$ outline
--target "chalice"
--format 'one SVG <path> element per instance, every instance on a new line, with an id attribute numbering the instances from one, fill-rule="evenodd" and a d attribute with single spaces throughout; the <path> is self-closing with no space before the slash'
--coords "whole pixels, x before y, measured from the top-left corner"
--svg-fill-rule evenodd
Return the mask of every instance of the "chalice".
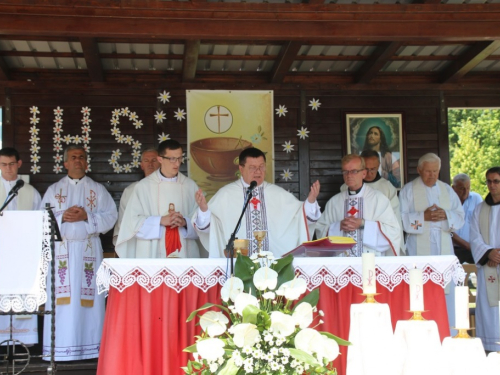
<path id="1" fill-rule="evenodd" d="M 240 253 L 245 256 L 249 255 L 248 254 L 249 244 L 250 241 L 247 239 L 235 239 L 234 242 L 234 247 L 233 245 L 236 254 L 235 255 L 238 253 Z"/>
<path id="2" fill-rule="evenodd" d="M 260 254 L 262 250 L 262 242 L 266 236 L 267 232 L 266 230 L 255 230 L 257 231 L 253 231 L 254 238 L 257 240 L 258 244 L 258 253 Z"/>

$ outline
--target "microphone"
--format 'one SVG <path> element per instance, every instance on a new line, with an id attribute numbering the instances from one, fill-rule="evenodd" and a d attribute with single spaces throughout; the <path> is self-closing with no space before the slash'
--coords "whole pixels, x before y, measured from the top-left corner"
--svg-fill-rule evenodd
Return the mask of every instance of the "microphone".
<path id="1" fill-rule="evenodd" d="M 248 192 L 250 192 L 254 190 L 257 185 L 257 182 L 254 180 L 253 182 L 252 180 L 248 188 Z"/>
<path id="2" fill-rule="evenodd" d="M 8 195 L 17 194 L 19 190 L 23 187 L 25 183 L 24 180 L 20 179 L 21 180 L 17 180 L 16 184 L 14 186 L 10 191 Z"/>

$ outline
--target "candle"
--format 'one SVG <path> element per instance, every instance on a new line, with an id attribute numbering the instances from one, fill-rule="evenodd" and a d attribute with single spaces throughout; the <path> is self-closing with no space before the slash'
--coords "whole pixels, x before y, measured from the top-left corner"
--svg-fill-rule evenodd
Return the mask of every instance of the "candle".
<path id="1" fill-rule="evenodd" d="M 460 329 L 470 329 L 469 318 L 469 288 L 466 286 L 455 286 L 455 328 Z"/>
<path id="2" fill-rule="evenodd" d="M 414 312 L 417 311 L 424 311 L 423 288 L 423 274 L 421 269 L 414 268 L 409 271 L 410 291 L 410 311 Z"/>
<path id="3" fill-rule="evenodd" d="M 375 262 L 375 253 L 362 253 L 362 267 L 363 289 L 363 294 L 376 294 L 376 285 Z"/>

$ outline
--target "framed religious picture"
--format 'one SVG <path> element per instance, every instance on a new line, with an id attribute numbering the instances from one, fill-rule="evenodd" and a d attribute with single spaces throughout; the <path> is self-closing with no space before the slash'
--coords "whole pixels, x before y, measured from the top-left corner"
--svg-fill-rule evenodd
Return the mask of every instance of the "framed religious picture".
<path id="1" fill-rule="evenodd" d="M 374 150 L 378 152 L 380 157 L 380 165 L 379 172 L 382 177 L 387 179 L 398 189 L 404 185 L 404 168 L 402 116 L 402 113 L 364 114 L 352 114 L 348 113 L 346 116 L 347 152 L 359 154 L 365 150 Z"/>

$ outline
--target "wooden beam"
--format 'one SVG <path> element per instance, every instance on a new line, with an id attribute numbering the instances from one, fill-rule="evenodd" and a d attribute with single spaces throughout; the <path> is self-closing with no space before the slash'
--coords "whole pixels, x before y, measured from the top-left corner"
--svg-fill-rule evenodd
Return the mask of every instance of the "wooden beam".
<path id="1" fill-rule="evenodd" d="M 196 40 L 190 40 L 186 41 L 184 50 L 183 71 L 183 82 L 189 82 L 195 80 L 197 66 L 199 55 L 200 43 L 200 39 Z"/>
<path id="2" fill-rule="evenodd" d="M 5 61 L 1 56 L 0 59 L 0 81 L 6 81 L 10 79 L 10 70 Z"/>
<path id="3" fill-rule="evenodd" d="M 385 42 L 380 44 L 372 54 L 369 60 L 364 63 L 364 64 L 355 75 L 355 83 L 369 83 L 380 71 L 383 67 L 397 51 L 401 47 L 401 43 L 395 42 Z"/>
<path id="4" fill-rule="evenodd" d="M 104 81 L 104 75 L 99 54 L 98 44 L 95 38 L 80 38 L 80 41 L 85 59 L 88 71 L 91 81 L 96 82 L 100 82 Z"/>
<path id="5" fill-rule="evenodd" d="M 292 64 L 297 56 L 300 49 L 303 43 L 297 42 L 288 42 L 284 45 L 283 45 L 277 58 L 272 70 L 270 79 L 271 83 L 282 83 L 284 78 L 288 73 Z"/>
<path id="6" fill-rule="evenodd" d="M 495 41 L 484 41 L 476 43 L 462 54 L 459 59 L 455 61 L 445 70 L 442 73 L 440 81 L 443 83 L 452 83 L 457 82 L 491 54 L 500 48 L 500 40 Z"/>

